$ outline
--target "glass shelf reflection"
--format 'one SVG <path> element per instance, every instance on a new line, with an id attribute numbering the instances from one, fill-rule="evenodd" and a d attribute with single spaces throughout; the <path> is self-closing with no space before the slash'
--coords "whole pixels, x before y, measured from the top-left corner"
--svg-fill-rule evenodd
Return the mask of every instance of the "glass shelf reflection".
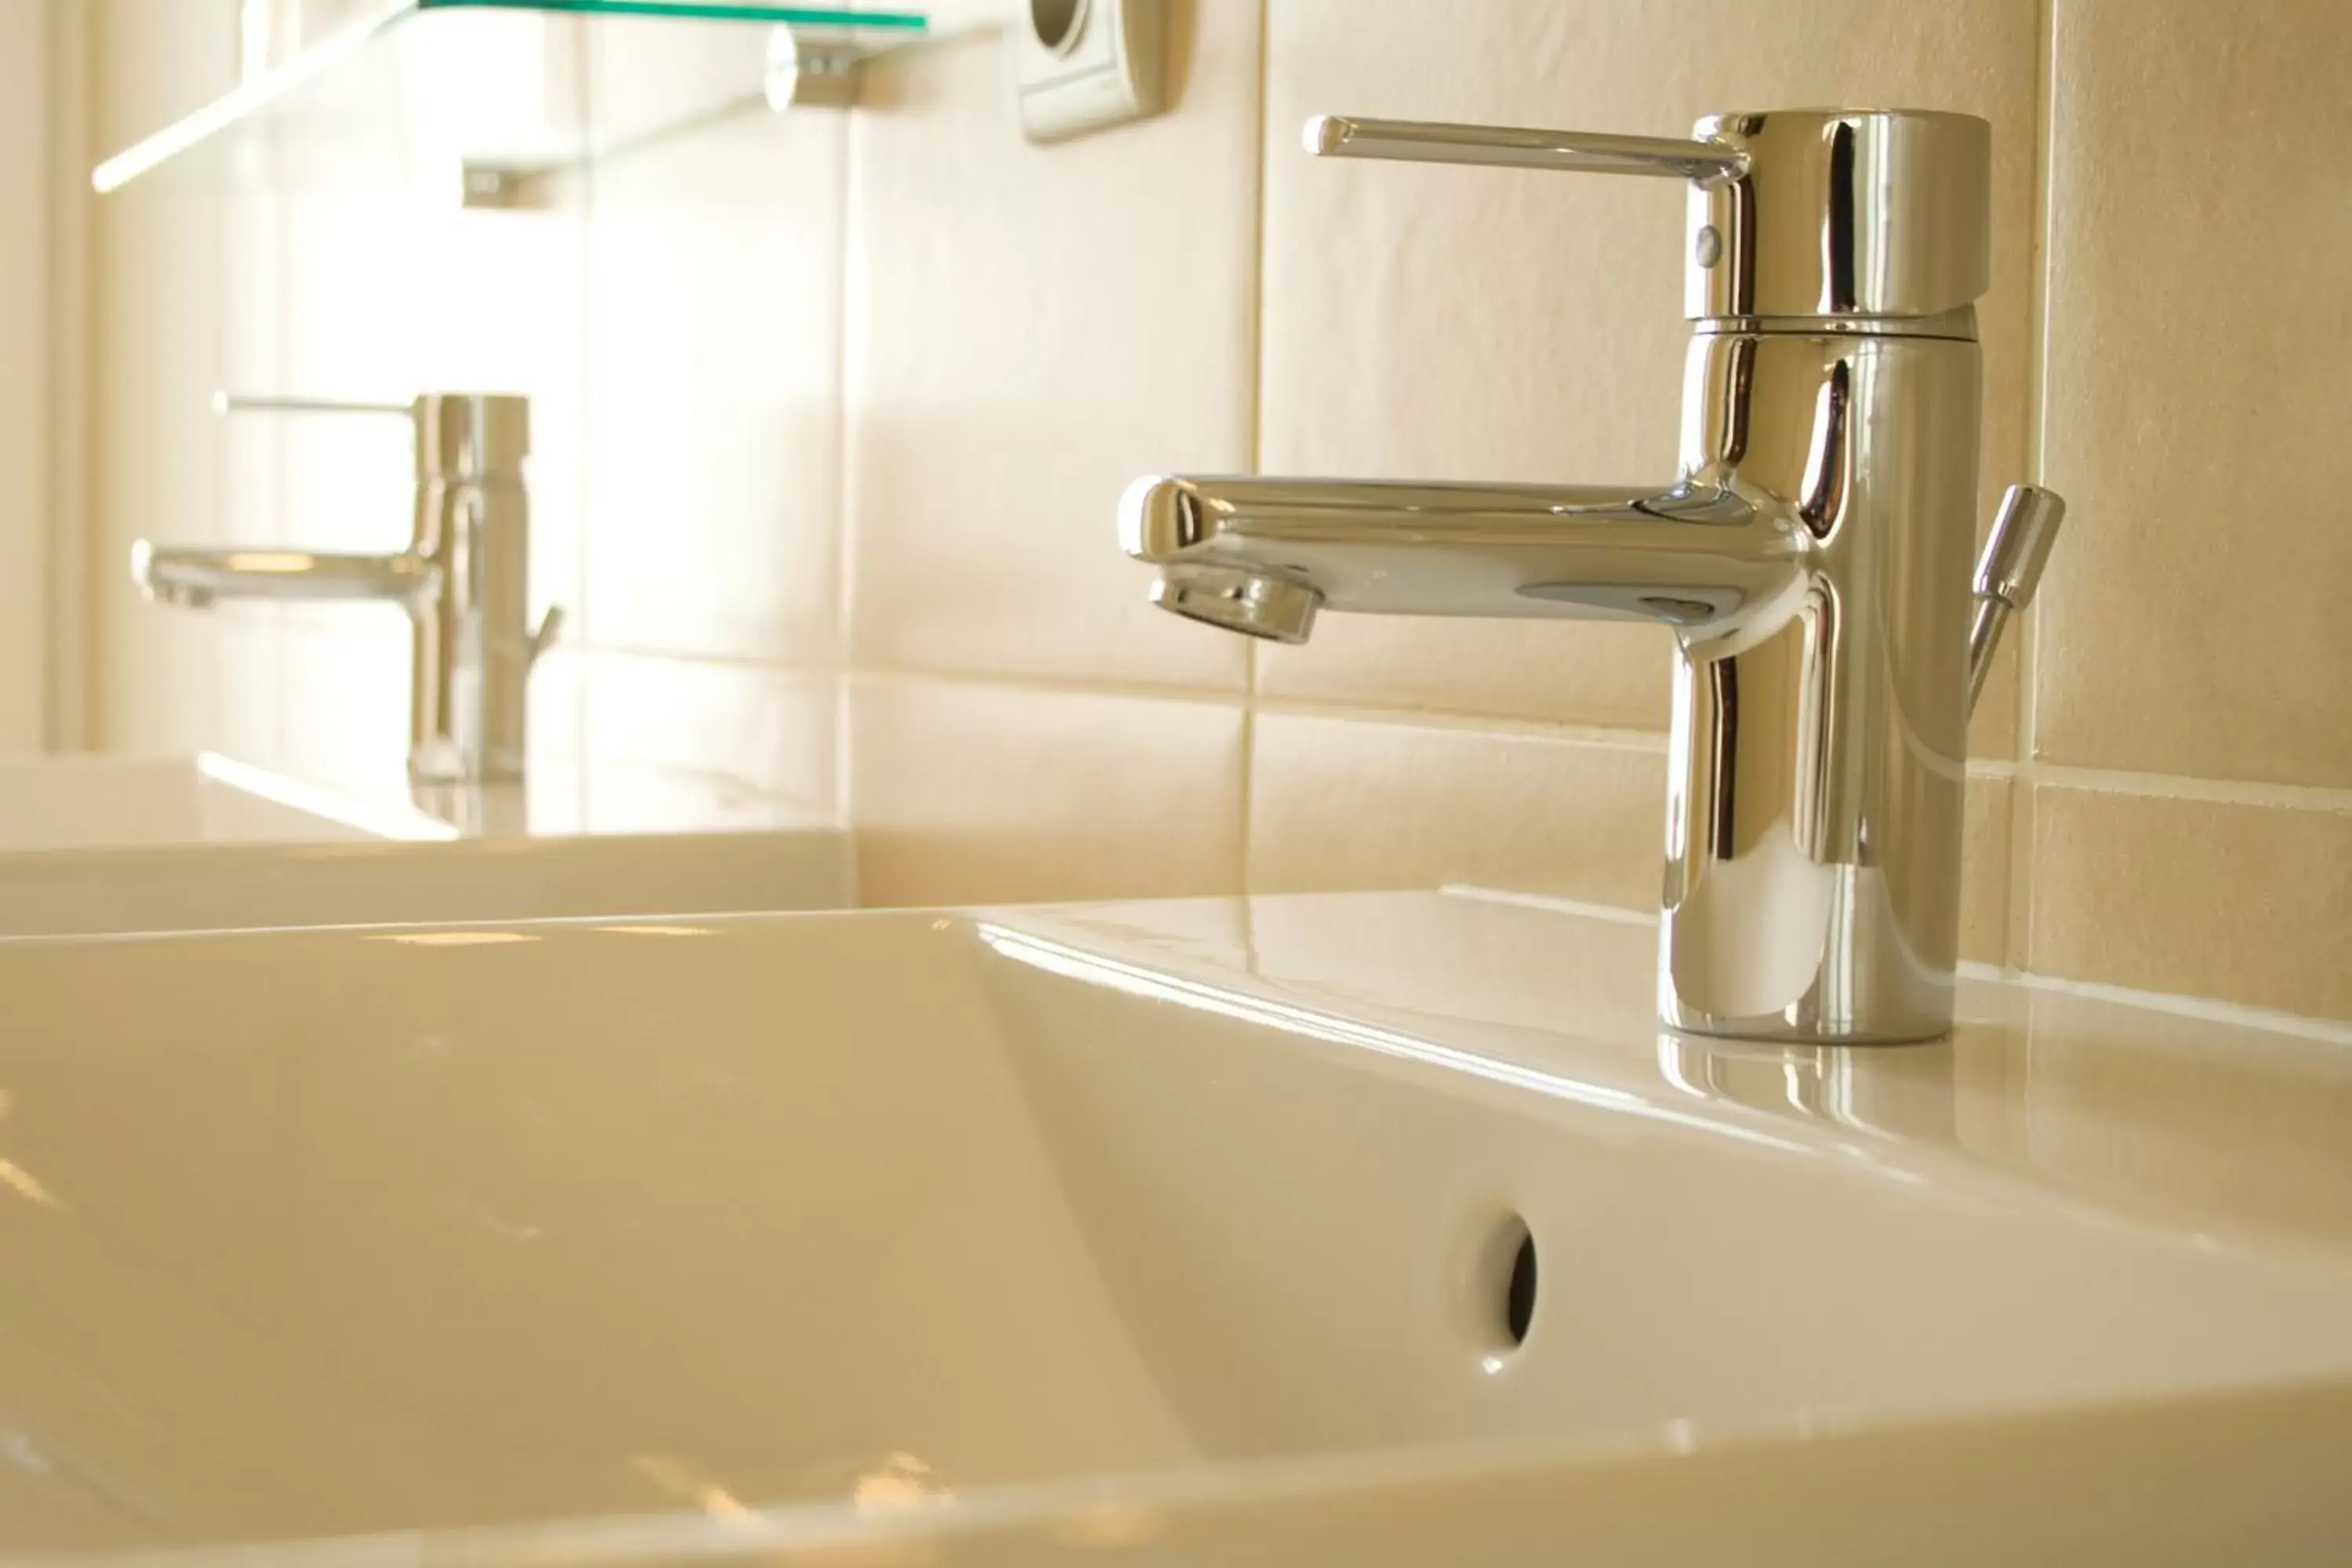
<path id="1" fill-rule="evenodd" d="M 929 21 L 920 12 L 698 0 L 388 0 L 356 21 L 105 160 L 91 174 L 94 189 L 107 195 L 142 179 L 192 189 L 385 184 L 452 186 L 471 205 L 510 205 L 536 180 L 756 105 L 846 102 L 857 60 L 925 37 Z"/>
<path id="2" fill-rule="evenodd" d="M 926 26 L 925 16 L 911 13 L 861 10 L 857 8 L 730 3 L 726 0 L 414 0 L 414 8 L 424 11 L 503 10 L 595 16 L 618 16 L 798 26 L 828 28 L 857 28 L 887 32 L 920 32 Z"/>

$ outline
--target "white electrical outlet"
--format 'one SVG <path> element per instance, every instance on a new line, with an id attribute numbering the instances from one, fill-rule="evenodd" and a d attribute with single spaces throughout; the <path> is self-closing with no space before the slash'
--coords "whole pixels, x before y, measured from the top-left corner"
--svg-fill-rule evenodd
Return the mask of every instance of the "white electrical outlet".
<path id="1" fill-rule="evenodd" d="M 1166 0 L 1013 0 L 1011 26 L 1019 104 L 1024 132 L 1033 142 L 1049 142 L 1158 113 L 1163 105 Z"/>

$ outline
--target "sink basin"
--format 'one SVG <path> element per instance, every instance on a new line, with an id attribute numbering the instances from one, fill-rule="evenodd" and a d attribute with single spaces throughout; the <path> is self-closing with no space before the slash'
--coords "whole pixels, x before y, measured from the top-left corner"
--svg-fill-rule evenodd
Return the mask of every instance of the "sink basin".
<path id="1" fill-rule="evenodd" d="M 1013 910 L 280 932 L 0 946 L 0 1551 L 76 1552 L 164 1549 L 322 1562 L 1507 1562 L 1574 1542 L 1606 1562 L 1776 1561 L 1759 1542 L 1816 1562 L 2076 1561 L 2127 1544 L 2148 1563 L 2226 1539 L 2238 1559 L 2280 1562 L 2352 1530 L 2339 1468 L 2352 1434 L 2352 1056 L 2320 1026 L 2272 1029 L 1988 982 L 1965 984 L 1957 1038 L 1927 1047 L 1787 1050 L 1662 1037 L 1650 1021 L 1648 922 L 1427 892 Z"/>
<path id="2" fill-rule="evenodd" d="M 449 839 L 457 836 L 456 828 L 422 813 L 352 798 L 219 755 L 205 752 L 190 757 L 161 758 L 91 755 L 0 757 L 0 853 L 135 847 Z"/>
<path id="3" fill-rule="evenodd" d="M 189 758 L 45 757 L 0 760 L 0 938 L 446 921 L 517 920 L 608 912 L 835 908 L 854 902 L 852 846 L 840 831 L 712 781 L 604 769 L 591 781 L 561 767 L 536 770 L 531 784 L 440 792 L 437 815 L 400 803 L 329 790 L 215 754 Z"/>

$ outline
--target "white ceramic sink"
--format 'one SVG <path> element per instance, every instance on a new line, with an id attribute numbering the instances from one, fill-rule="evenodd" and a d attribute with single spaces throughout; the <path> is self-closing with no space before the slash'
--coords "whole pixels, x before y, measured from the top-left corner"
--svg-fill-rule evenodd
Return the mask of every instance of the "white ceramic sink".
<path id="1" fill-rule="evenodd" d="M 188 758 L 49 757 L 0 759 L 0 938 L 563 916 L 610 912 L 835 908 L 855 902 L 851 844 L 840 831 L 705 781 L 605 771 L 595 776 L 595 809 L 583 809 L 589 782 L 560 769 L 540 769 L 530 784 L 446 794 L 440 816 L 401 803 L 330 790 L 214 754 Z"/>
<path id="2" fill-rule="evenodd" d="M 210 752 L 187 757 L 152 758 L 109 755 L 0 756 L 0 854 L 103 847 L 344 842 L 375 839 L 438 840 L 457 837 L 454 826 L 419 812 L 362 801 Z"/>
<path id="3" fill-rule="evenodd" d="M 2352 1439 L 2352 1056 L 2345 1042 L 1987 984 L 1968 986 L 1958 1038 L 1936 1047 L 1790 1051 L 1662 1038 L 1650 1022 L 1648 925 L 1431 893 L 950 913 L 896 912 L 0 944 L 0 1548 L 21 1552 L 181 1548 L 333 1563 L 925 1563 L 2085 1562 L 2316 1561 L 2352 1527 L 2341 1462 Z M 1522 1233 L 1536 1255 L 1523 1343 L 1509 1304 Z"/>

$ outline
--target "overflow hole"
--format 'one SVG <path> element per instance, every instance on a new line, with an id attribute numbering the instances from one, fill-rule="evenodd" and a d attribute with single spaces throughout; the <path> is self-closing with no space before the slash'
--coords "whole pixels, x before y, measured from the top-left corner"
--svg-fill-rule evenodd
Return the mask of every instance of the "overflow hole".
<path id="1" fill-rule="evenodd" d="M 1044 47 L 1058 54 L 1066 53 L 1076 39 L 1085 0 L 1030 0 L 1031 21 L 1035 37 Z"/>
<path id="2" fill-rule="evenodd" d="M 1538 1258 L 1535 1242 L 1522 1220 L 1516 1222 L 1520 1233 L 1510 1270 L 1505 1301 L 1505 1328 L 1513 1345 L 1524 1344 L 1531 1324 L 1537 1299 L 1538 1279 Z"/>

